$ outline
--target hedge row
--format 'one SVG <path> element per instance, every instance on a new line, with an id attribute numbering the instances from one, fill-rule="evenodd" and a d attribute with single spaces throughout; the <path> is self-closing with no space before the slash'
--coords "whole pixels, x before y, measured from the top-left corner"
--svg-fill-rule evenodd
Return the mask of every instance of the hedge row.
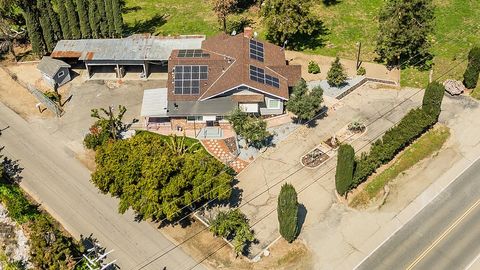
<path id="1" fill-rule="evenodd" d="M 470 89 L 475 89 L 477 85 L 480 72 L 480 47 L 475 47 L 470 50 L 468 57 L 468 65 L 466 70 L 464 74 L 464 78 L 463 82 L 465 86 L 466 87 Z"/>
<path id="2" fill-rule="evenodd" d="M 355 162 L 355 154 L 354 150 L 352 146 L 347 144 L 341 144 L 338 151 L 337 168 L 335 178 L 336 189 L 338 193 L 342 196 L 346 194 L 352 185 L 354 168 Z"/>

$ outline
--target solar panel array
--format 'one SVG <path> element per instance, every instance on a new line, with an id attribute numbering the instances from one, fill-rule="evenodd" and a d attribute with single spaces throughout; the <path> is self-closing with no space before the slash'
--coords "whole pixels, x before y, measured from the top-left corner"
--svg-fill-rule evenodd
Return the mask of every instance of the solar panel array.
<path id="1" fill-rule="evenodd" d="M 252 65 L 250 65 L 250 79 L 257 82 L 264 84 L 265 84 L 278 88 L 280 87 L 279 80 L 277 77 L 271 76 L 265 73 L 264 69 L 256 67 Z"/>
<path id="2" fill-rule="evenodd" d="M 207 53 L 203 53 L 203 51 L 198 49 L 188 49 L 186 50 L 179 50 L 179 51 L 177 56 L 180 58 L 207 58 L 211 55 Z"/>
<path id="3" fill-rule="evenodd" d="M 180 95 L 190 95 L 190 94 L 194 95 L 199 94 L 200 90 L 200 80 L 208 80 L 208 66 L 204 65 L 178 65 L 180 66 L 175 66 L 174 71 L 174 83 L 175 85 L 174 89 L 174 93 Z"/>
<path id="4" fill-rule="evenodd" d="M 251 39 L 250 42 L 250 58 L 253 59 L 263 62 L 264 62 L 264 47 L 263 43 L 257 41 L 253 39 Z"/>

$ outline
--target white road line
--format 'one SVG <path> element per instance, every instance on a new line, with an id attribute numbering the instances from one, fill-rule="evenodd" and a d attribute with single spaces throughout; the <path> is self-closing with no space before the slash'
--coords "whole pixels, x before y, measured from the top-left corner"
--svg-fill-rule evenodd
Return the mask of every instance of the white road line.
<path id="1" fill-rule="evenodd" d="M 354 270 L 358 269 L 358 267 L 362 264 L 374 253 L 399 231 L 418 214 L 436 198 L 454 182 L 465 172 L 476 162 L 480 160 L 480 156 L 474 160 L 466 167 L 454 178 L 446 185 L 436 194 L 432 197 L 431 197 L 429 201 L 425 203 L 425 206 L 420 209 L 413 215 L 403 224 L 396 229 L 373 250 L 357 264 L 354 268 Z M 398 215 L 398 213 L 395 217 L 395 219 Z M 408 206 L 403 209 L 405 210 Z"/>
<path id="2" fill-rule="evenodd" d="M 475 258 L 470 264 L 466 266 L 464 270 L 469 270 L 476 262 L 476 260 L 477 262 L 479 258 L 480 260 L 480 254 L 478 254 L 476 258 L 475 256 Z"/>
<path id="3" fill-rule="evenodd" d="M 406 269 L 406 270 L 410 270 L 414 268 L 422 259 L 426 257 L 431 250 L 432 250 L 456 227 L 479 205 L 480 205 L 480 199 L 479 199 L 470 207 L 458 218 L 456 219 L 454 223 L 449 226 L 438 238 L 413 261 Z"/>

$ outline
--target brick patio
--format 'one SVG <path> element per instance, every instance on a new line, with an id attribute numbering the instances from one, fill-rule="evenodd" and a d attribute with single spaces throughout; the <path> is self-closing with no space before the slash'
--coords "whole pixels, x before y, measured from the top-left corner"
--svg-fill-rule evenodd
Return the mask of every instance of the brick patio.
<path id="1" fill-rule="evenodd" d="M 242 171 L 250 163 L 246 161 L 241 159 L 240 159 L 234 155 L 228 147 L 224 139 L 207 139 L 205 140 L 201 140 L 201 142 L 207 151 L 212 155 L 223 163 L 227 164 L 232 168 L 238 173 Z"/>

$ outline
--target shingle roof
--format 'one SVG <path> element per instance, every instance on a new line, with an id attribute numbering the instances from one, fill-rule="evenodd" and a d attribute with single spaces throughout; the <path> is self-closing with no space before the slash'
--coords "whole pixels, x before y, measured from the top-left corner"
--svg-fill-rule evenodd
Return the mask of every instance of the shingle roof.
<path id="1" fill-rule="evenodd" d="M 263 62 L 250 58 L 250 39 L 241 34 L 234 36 L 227 35 L 223 33 L 207 39 L 202 44 L 202 50 L 210 54 L 210 58 L 178 58 L 178 51 L 173 51 L 169 61 L 169 91 L 169 99 L 182 100 L 205 100 L 220 95 L 227 90 L 233 89 L 242 85 L 246 85 L 261 92 L 268 94 L 287 100 L 289 97 L 288 87 L 294 85 L 301 77 L 301 66 L 288 66 L 286 63 L 284 50 L 280 47 L 267 42 L 262 42 L 264 49 L 264 60 Z M 209 69 L 208 80 L 202 83 L 199 95 L 195 96 L 190 95 L 186 96 L 176 95 L 172 94 L 173 84 L 173 77 L 171 72 L 176 65 L 208 65 Z M 250 65 L 263 69 L 266 75 L 274 76 L 279 79 L 279 88 L 254 81 L 250 79 Z"/>
<path id="2" fill-rule="evenodd" d="M 37 67 L 40 71 L 50 77 L 54 77 L 59 70 L 63 67 L 69 68 L 72 67 L 68 64 L 60 60 L 54 59 L 48 56 L 44 56 L 40 62 Z"/>
<path id="3" fill-rule="evenodd" d="M 190 36 L 168 37 L 157 37 L 141 35 L 135 35 L 127 38 L 117 39 L 92 39 L 70 40 L 62 40 L 58 42 L 51 55 L 53 58 L 77 58 L 82 61 L 89 60 L 147 60 L 156 61 L 167 60 L 174 49 L 200 49 L 202 41 L 206 38 L 203 36 Z"/>

